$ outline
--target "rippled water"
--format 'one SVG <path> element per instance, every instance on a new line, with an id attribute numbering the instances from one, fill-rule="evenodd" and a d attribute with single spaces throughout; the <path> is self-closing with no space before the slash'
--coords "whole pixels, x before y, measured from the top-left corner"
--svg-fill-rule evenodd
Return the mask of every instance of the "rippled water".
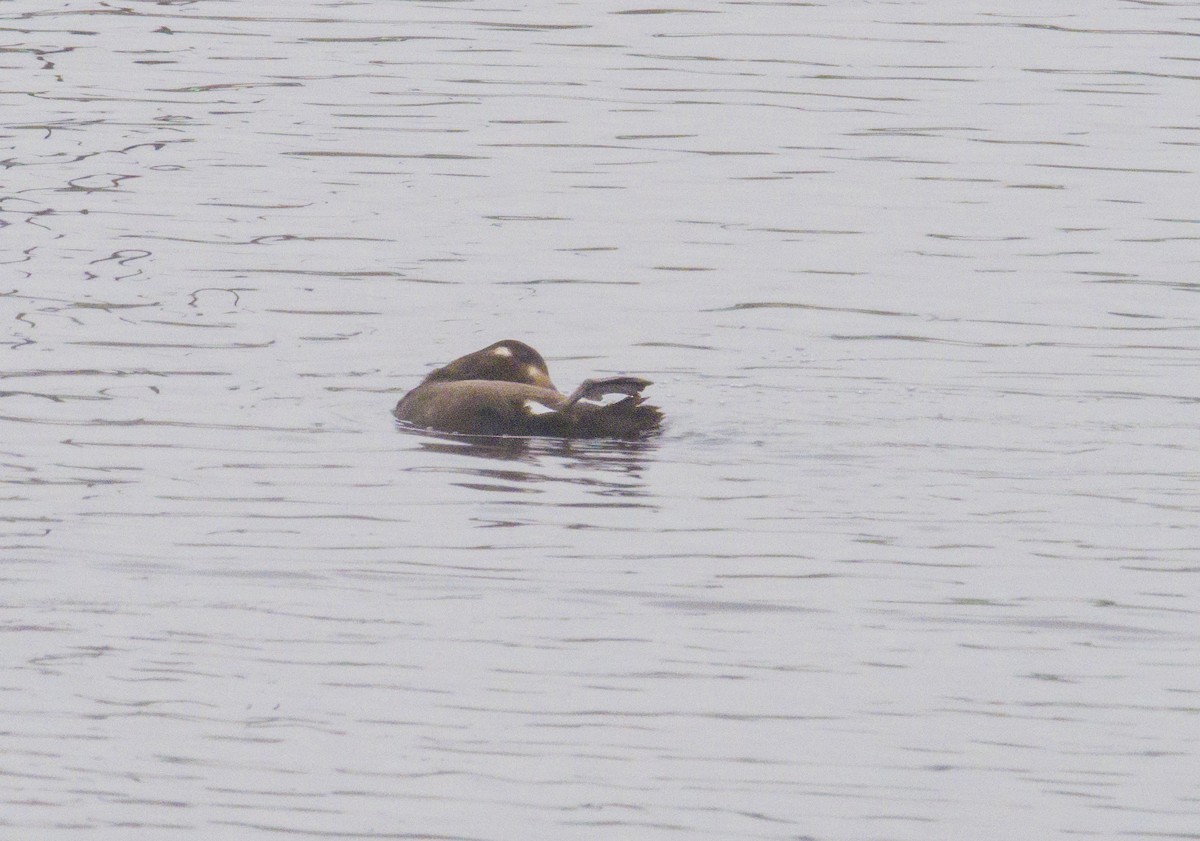
<path id="1" fill-rule="evenodd" d="M 0 478 L 0 628 L 6 631 L 0 693 L 0 828 L 17 838 L 695 838 L 830 839 L 1193 838 L 1200 821 L 1199 503 L 1200 320 L 1197 78 L 1200 17 L 1193 3 L 563 3 L 425 2 L 45 4 L 0 4 Z M 388 410 L 430 367 L 504 337 L 534 343 L 564 389 L 595 373 L 645 374 L 671 426 L 642 444 L 499 442 L 490 447 L 397 431 Z"/>

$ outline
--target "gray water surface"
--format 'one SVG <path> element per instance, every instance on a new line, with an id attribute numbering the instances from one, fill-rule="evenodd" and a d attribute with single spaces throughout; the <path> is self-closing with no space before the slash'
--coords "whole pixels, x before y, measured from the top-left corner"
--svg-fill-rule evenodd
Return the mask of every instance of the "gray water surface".
<path id="1" fill-rule="evenodd" d="M 46 3 L 0 3 L 0 631 L 0 835 L 17 838 L 845 839 L 1194 838 L 1200 823 L 1200 376 L 1200 16 L 1194 3 L 796 3 L 208 2 Z M 388 411 L 431 367 L 505 337 L 535 344 L 565 390 L 592 374 L 642 374 L 670 423 L 646 442 L 470 442 L 398 431 Z"/>

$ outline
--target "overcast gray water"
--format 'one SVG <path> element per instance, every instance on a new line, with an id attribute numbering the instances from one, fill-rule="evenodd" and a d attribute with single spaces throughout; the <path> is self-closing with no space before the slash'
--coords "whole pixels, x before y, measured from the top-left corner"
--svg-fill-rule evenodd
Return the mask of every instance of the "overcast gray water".
<path id="1" fill-rule="evenodd" d="M 0 9 L 0 837 L 16 839 L 817 839 L 1195 839 L 1200 822 L 1200 7 L 1190 2 L 513 3 L 509 2 L 8 2 Z M 561 388 L 612 372 L 646 376 L 670 426 L 645 443 L 469 442 L 397 430 L 389 410 L 431 367 L 505 337 L 537 346 Z"/>

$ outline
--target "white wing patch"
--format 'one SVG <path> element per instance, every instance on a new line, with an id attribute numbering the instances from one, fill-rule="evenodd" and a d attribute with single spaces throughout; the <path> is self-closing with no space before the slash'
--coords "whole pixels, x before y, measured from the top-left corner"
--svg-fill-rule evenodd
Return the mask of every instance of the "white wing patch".
<path id="1" fill-rule="evenodd" d="M 500 357 L 513 357 L 513 352 L 507 345 L 500 345 L 491 351 L 492 354 Z"/>
<path id="2" fill-rule="evenodd" d="M 606 406 L 611 405 L 627 398 L 624 394 L 607 394 L 595 399 L 587 399 L 589 403 Z"/>
<path id="3" fill-rule="evenodd" d="M 529 414 L 535 416 L 539 416 L 555 412 L 556 410 L 532 399 L 528 398 L 524 400 L 524 405 Z"/>

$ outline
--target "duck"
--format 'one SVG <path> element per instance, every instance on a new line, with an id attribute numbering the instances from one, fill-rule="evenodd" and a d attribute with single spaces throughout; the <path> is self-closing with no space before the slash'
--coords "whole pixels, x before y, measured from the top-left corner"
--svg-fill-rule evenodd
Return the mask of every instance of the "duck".
<path id="1" fill-rule="evenodd" d="M 640 392 L 652 383 L 640 377 L 622 375 L 586 380 L 569 395 L 559 391 L 552 382 L 546 362 L 538 351 L 521 341 L 506 339 L 465 355 L 429 373 L 418 386 L 403 396 L 392 412 L 396 419 L 411 427 L 467 435 L 502 436 L 548 436 L 566 438 L 641 438 L 660 429 L 663 415 L 659 408 L 644 403 Z M 607 403 L 600 402 L 610 395 L 623 395 L 623 399 Z"/>

